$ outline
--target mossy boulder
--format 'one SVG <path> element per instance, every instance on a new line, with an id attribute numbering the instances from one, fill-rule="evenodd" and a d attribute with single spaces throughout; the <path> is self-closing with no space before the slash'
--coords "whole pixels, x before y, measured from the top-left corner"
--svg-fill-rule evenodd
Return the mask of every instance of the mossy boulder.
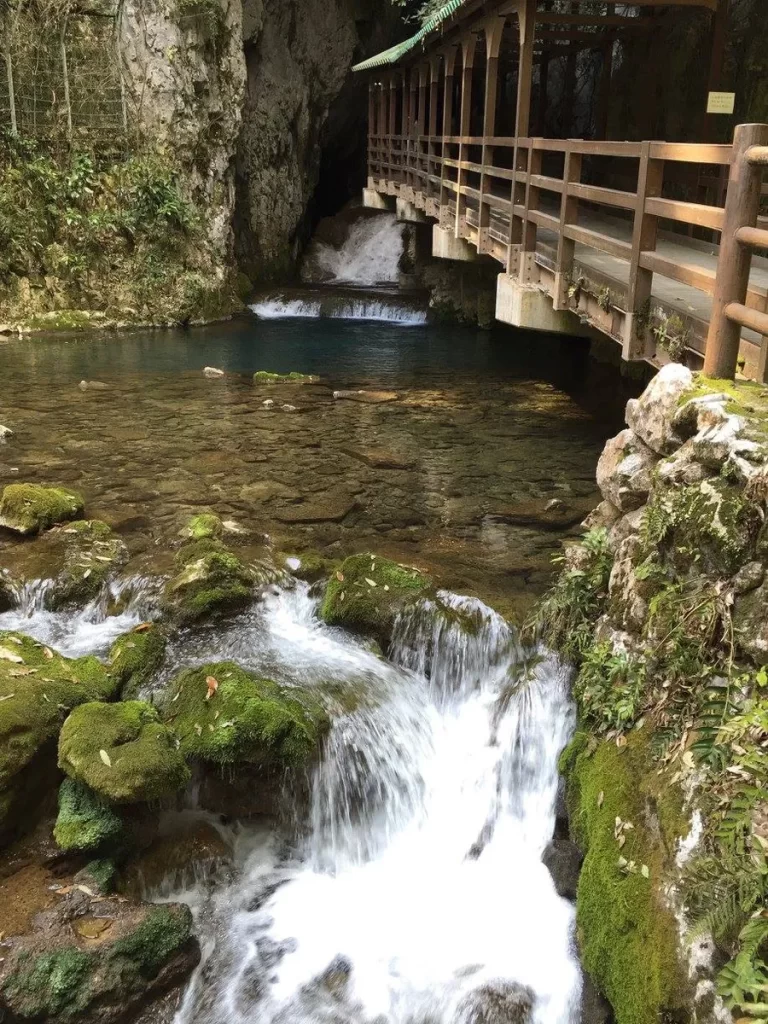
<path id="1" fill-rule="evenodd" d="M 98 1021 L 102 1024 L 117 1024 L 132 1008 L 147 1004 L 183 982 L 199 960 L 199 947 L 192 935 L 192 915 L 187 905 L 133 906 L 100 897 L 97 907 L 79 906 L 75 925 L 67 918 L 66 903 L 41 915 L 39 931 L 14 942 L 0 968 L 0 1007 L 7 1008 L 11 1021 L 53 1024 L 76 1019 Z M 89 903 L 81 893 L 77 895 L 78 902 Z"/>
<path id="2" fill-rule="evenodd" d="M 62 728 L 59 740 L 59 767 L 71 778 L 88 786 L 97 794 L 111 804 L 130 804 L 165 799 L 185 786 L 190 778 L 190 772 L 172 734 L 160 720 L 157 711 L 148 703 L 141 701 L 126 701 L 113 704 L 92 702 L 81 705 L 67 719 Z"/>
<path id="3" fill-rule="evenodd" d="M 390 638 L 396 616 L 408 605 L 433 590 L 432 580 L 417 569 L 404 566 L 384 558 L 368 553 L 348 557 L 329 581 L 320 612 L 324 621 L 330 625 L 339 625 L 359 633 L 372 636 L 385 646 Z"/>
<path id="4" fill-rule="evenodd" d="M 115 692 L 115 680 L 94 656 L 68 660 L 46 646 L 23 634 L 13 631 L 0 631 L 0 793 L 10 790 L 20 774 L 56 737 L 67 714 L 74 707 L 88 701 L 109 699 Z"/>
<path id="5" fill-rule="evenodd" d="M 237 611 L 247 606 L 252 599 L 254 587 L 260 576 L 253 568 L 246 565 L 224 545 L 214 539 L 204 538 L 184 545 L 176 555 L 177 574 L 166 584 L 163 596 L 163 608 L 178 621 L 185 623 L 193 622 L 207 616 Z"/>
<path id="6" fill-rule="evenodd" d="M 282 686 L 244 670 L 233 662 L 222 662 L 184 671 L 174 678 L 167 691 L 163 717 L 180 741 L 180 750 L 186 757 L 222 765 L 245 763 L 276 769 L 301 766 L 311 759 L 329 726 L 329 720 L 321 705 L 312 693 L 303 688 Z"/>
<path id="7" fill-rule="evenodd" d="M 62 528 L 60 532 L 67 538 L 64 566 L 45 597 L 46 607 L 53 610 L 74 606 L 84 606 L 97 597 L 116 569 L 127 561 L 128 555 L 127 548 L 121 539 L 115 535 L 107 524 L 96 520 L 80 520 Z"/>
<path id="8" fill-rule="evenodd" d="M 314 583 L 327 578 L 340 566 L 339 561 L 326 558 L 315 552 L 309 551 L 296 556 L 299 563 L 297 567 L 291 569 L 292 574 L 296 577 L 309 583 Z"/>
<path id="9" fill-rule="evenodd" d="M 220 517 L 210 512 L 198 514 L 192 517 L 182 532 L 184 536 L 192 540 L 216 539 L 220 539 L 224 532 L 224 525 Z"/>
<path id="10" fill-rule="evenodd" d="M 121 839 L 124 825 L 112 808 L 87 786 L 71 779 L 64 779 L 59 790 L 59 809 L 54 831 L 54 837 L 59 847 L 66 851 L 94 851 L 117 842 Z"/>
<path id="11" fill-rule="evenodd" d="M 266 384 L 268 385 L 286 383 L 291 384 L 304 384 L 315 383 L 319 381 L 319 376 L 305 374 L 294 371 L 283 374 L 262 370 L 254 373 L 253 379 L 255 384 Z"/>
<path id="12" fill-rule="evenodd" d="M 82 497 L 76 492 L 63 488 L 53 488 L 35 484 L 18 483 L 5 486 L 0 502 L 0 526 L 4 527 L 24 535 L 36 534 L 57 524 L 78 519 L 84 514 L 84 503 Z"/>
<path id="13" fill-rule="evenodd" d="M 153 623 L 142 623 L 133 630 L 119 637 L 112 645 L 109 655 L 109 668 L 120 689 L 120 695 L 123 700 L 134 699 L 144 686 L 148 684 L 163 664 L 167 643 L 167 633 L 159 626 Z"/>
<path id="14" fill-rule="evenodd" d="M 673 862 L 677 840 L 689 831 L 679 788 L 660 775 L 650 755 L 648 730 L 632 731 L 624 748 L 578 732 L 561 757 L 560 768 L 565 774 L 572 835 L 585 855 L 577 890 L 577 928 L 582 964 L 602 994 L 611 1002 L 617 1024 L 651 1024 L 683 1014 L 689 998 L 686 974 L 678 960 L 678 925 L 664 897 L 665 876 Z"/>

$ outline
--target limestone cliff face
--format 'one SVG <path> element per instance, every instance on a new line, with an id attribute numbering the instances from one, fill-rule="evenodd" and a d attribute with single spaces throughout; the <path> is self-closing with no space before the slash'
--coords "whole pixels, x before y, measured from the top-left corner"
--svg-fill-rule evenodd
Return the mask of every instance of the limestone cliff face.
<path id="1" fill-rule="evenodd" d="M 126 0 L 120 25 L 120 44 L 124 76 L 133 118 L 141 135 L 156 145 L 169 147 L 183 171 L 198 208 L 204 211 L 212 264 L 218 274 L 233 260 L 234 157 L 242 121 L 245 69 L 242 41 L 242 0 L 214 0 L 200 3 Z"/>
<path id="2" fill-rule="evenodd" d="M 294 267 L 309 225 L 308 210 L 320 176 L 324 152 L 333 152 L 333 165 L 341 179 L 349 172 L 364 134 L 367 99 L 365 83 L 349 80 L 349 67 L 363 50 L 369 52 L 377 45 L 387 45 L 394 21 L 393 9 L 388 0 L 245 0 L 243 10 L 243 34 L 247 81 L 237 164 L 238 208 L 236 222 L 238 253 L 242 267 L 254 280 L 265 281 L 285 277 Z M 343 195 L 344 181 L 338 182 Z"/>

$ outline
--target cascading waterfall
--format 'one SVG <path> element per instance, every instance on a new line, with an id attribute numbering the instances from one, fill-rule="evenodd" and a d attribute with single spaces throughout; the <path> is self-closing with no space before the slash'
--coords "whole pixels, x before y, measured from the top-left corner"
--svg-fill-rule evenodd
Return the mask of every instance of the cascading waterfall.
<path id="1" fill-rule="evenodd" d="M 249 308 L 261 319 L 320 318 L 384 322 L 406 326 L 420 326 L 427 322 L 426 310 L 395 296 L 382 296 L 369 293 L 354 297 L 334 296 L 316 299 L 293 295 L 289 292 L 268 295 L 251 304 Z"/>
<path id="2" fill-rule="evenodd" d="M 303 1021 L 461 1024 L 507 1018 L 488 1016 L 489 1008 L 533 997 L 536 1024 L 568 1024 L 578 1018 L 579 970 L 571 949 L 573 910 L 558 896 L 540 857 L 553 832 L 558 756 L 573 724 L 565 670 L 553 660 L 541 660 L 522 683 L 516 669 L 521 655 L 505 622 L 478 601 L 441 594 L 442 609 L 426 604 L 400 619 L 388 663 L 345 634 L 320 624 L 307 586 L 271 590 L 258 613 L 208 641 L 207 654 L 230 655 L 236 637 L 239 659 L 250 648 L 252 662 L 279 654 L 284 672 L 305 684 L 329 679 L 361 697 L 358 708 L 336 719 L 313 782 L 307 835 L 291 848 L 264 827 L 242 826 L 234 830 L 237 880 L 209 892 L 202 886 L 181 894 L 196 909 L 204 957 L 184 997 L 175 1024 L 298 1024 Z"/>
<path id="3" fill-rule="evenodd" d="M 317 283 L 353 285 L 359 287 L 372 287 L 397 284 L 404 243 L 403 236 L 403 224 L 397 221 L 393 214 L 382 213 L 359 219 L 352 224 L 345 240 L 339 248 L 317 240 L 310 246 L 302 273 L 302 280 L 308 283 Z"/>

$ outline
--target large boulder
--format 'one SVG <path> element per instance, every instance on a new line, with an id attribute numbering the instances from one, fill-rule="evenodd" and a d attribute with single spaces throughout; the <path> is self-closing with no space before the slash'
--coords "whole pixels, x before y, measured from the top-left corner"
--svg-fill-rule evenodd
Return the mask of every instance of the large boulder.
<path id="1" fill-rule="evenodd" d="M 64 566 L 45 595 L 46 606 L 53 610 L 74 606 L 83 606 L 98 597 L 106 583 L 119 567 L 127 561 L 128 551 L 122 540 L 114 534 L 107 524 L 96 520 L 81 520 L 72 523 L 59 531 L 67 538 Z"/>
<path id="2" fill-rule="evenodd" d="M 83 515 L 84 505 L 82 497 L 75 492 L 64 488 L 54 488 L 33 484 L 18 483 L 5 486 L 0 502 L 0 526 L 24 535 L 36 534 L 59 523 L 78 519 Z"/>
<path id="3" fill-rule="evenodd" d="M 59 766 L 71 779 L 83 783 L 110 804 L 128 804 L 165 799 L 185 786 L 190 778 L 190 772 L 170 730 L 160 721 L 157 711 L 148 703 L 141 701 L 126 701 L 113 704 L 94 702 L 81 705 L 68 717 L 62 728 L 59 740 Z"/>
<path id="4" fill-rule="evenodd" d="M 674 426 L 674 419 L 682 398 L 693 386 L 693 375 L 690 370 L 678 363 L 668 363 L 658 372 L 638 399 L 629 399 L 626 410 L 626 423 L 643 442 L 659 455 L 668 455 L 683 442 Z"/>
<path id="5" fill-rule="evenodd" d="M 285 687 L 246 671 L 233 662 L 221 662 L 183 671 L 173 679 L 166 694 L 163 717 L 178 739 L 181 753 L 186 757 L 220 765 L 243 763 L 271 769 L 303 766 L 316 754 L 320 740 L 329 727 L 329 719 L 313 693 L 298 687 Z"/>
<path id="6" fill-rule="evenodd" d="M 266 581 L 266 573 L 246 565 L 222 543 L 214 539 L 207 538 L 185 544 L 176 555 L 177 574 L 166 584 L 163 596 L 163 608 L 178 621 L 184 623 L 194 622 L 206 616 L 237 611 L 247 606 L 252 599 L 256 583 Z"/>
<path id="7" fill-rule="evenodd" d="M 404 566 L 389 560 L 367 553 L 348 557 L 329 581 L 320 612 L 324 621 L 330 625 L 338 625 L 375 638 L 384 646 L 389 642 L 396 617 L 407 606 L 433 590 L 432 580 L 416 568 Z"/>
<path id="8" fill-rule="evenodd" d="M 64 1021 L 80 1021 L 86 1024 L 118 1024 L 184 983 L 200 959 L 199 945 L 192 934 L 192 915 L 187 905 L 167 904 L 160 906 L 128 903 L 125 899 L 108 899 L 91 893 L 88 886 L 68 885 L 49 898 L 55 904 L 36 914 L 29 932 L 6 939 L 0 964 L 0 1020 L 21 1024 L 60 1024 Z"/>
<path id="9" fill-rule="evenodd" d="M 468 1024 L 528 1024 L 532 1021 L 535 995 L 531 989 L 516 982 L 499 980 L 488 982 L 471 993 L 464 1001 L 460 1009 L 462 1019 Z"/>
<path id="10" fill-rule="evenodd" d="M 110 806 L 87 786 L 71 779 L 64 779 L 59 790 L 59 809 L 54 831 L 54 837 L 58 846 L 65 851 L 92 852 L 114 844 L 122 838 L 123 825 L 121 820 Z"/>
<path id="11" fill-rule="evenodd" d="M 3 807 L 9 809 L 18 786 L 26 787 L 31 780 L 25 777 L 25 772 L 33 767 L 33 763 L 54 741 L 69 710 L 87 701 L 108 699 L 115 692 L 115 680 L 94 656 L 68 660 L 46 646 L 23 634 L 11 631 L 1 631 L 0 636 L 0 832 L 4 823 Z"/>
<path id="12" fill-rule="evenodd" d="M 152 679 L 164 662 L 167 643 L 167 636 L 165 630 L 153 623 L 143 623 L 134 629 L 116 639 L 109 651 L 109 668 L 120 689 L 121 700 L 135 699 L 140 692 Z"/>
<path id="13" fill-rule="evenodd" d="M 625 429 L 606 443 L 597 465 L 597 483 L 604 498 L 622 512 L 632 511 L 642 506 L 647 500 L 652 485 L 652 471 L 659 457 L 631 430 Z"/>

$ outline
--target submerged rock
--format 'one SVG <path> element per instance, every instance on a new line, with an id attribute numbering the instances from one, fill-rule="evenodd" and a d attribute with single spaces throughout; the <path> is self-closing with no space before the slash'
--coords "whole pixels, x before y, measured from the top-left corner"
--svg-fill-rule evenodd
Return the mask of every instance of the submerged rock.
<path id="1" fill-rule="evenodd" d="M 216 379 L 221 378 L 225 376 L 225 371 L 219 368 L 207 366 L 202 371 L 204 376 L 211 379 Z"/>
<path id="2" fill-rule="evenodd" d="M 94 851 L 107 845 L 113 844 L 121 838 L 123 831 L 123 823 L 111 807 L 86 785 L 71 779 L 64 779 L 59 790 L 59 809 L 54 831 L 54 837 L 59 847 L 65 851 Z"/>
<path id="3" fill-rule="evenodd" d="M 140 626 L 118 638 L 112 645 L 109 655 L 109 663 L 110 671 L 120 687 L 120 695 L 123 700 L 135 698 L 160 668 L 164 660 L 167 643 L 167 635 L 163 629 L 152 623 L 142 623 Z"/>
<path id="4" fill-rule="evenodd" d="M 25 535 L 35 534 L 60 523 L 80 518 L 84 510 L 83 498 L 75 492 L 64 488 L 54 488 L 33 484 L 19 484 L 6 485 L 0 500 L 0 526 Z"/>
<path id="5" fill-rule="evenodd" d="M 213 825 L 201 819 L 187 820 L 181 819 L 157 837 L 145 851 L 130 860 L 120 874 L 120 891 L 133 898 L 146 898 L 147 894 L 180 890 L 192 886 L 202 879 L 209 880 L 215 877 L 227 876 L 233 863 L 233 849 Z"/>
<path id="6" fill-rule="evenodd" d="M 13 431 L 6 426 L 0 424 L 0 442 L 5 442 L 9 437 L 13 435 Z"/>
<path id="7" fill-rule="evenodd" d="M 246 607 L 252 598 L 255 583 L 266 581 L 256 570 L 246 565 L 221 542 L 209 538 L 191 542 L 182 547 L 176 556 L 177 574 L 165 585 L 162 606 L 180 622 L 191 622 L 208 615 L 236 611 Z"/>
<path id="8" fill-rule="evenodd" d="M 461 1019 L 468 1024 L 527 1024 L 531 1021 L 535 995 L 531 989 L 518 983 L 498 980 L 489 982 L 471 993 L 461 1006 Z"/>
<path id="9" fill-rule="evenodd" d="M 31 932 L 7 940 L 4 960 L 0 962 L 0 1017 L 21 1024 L 58 1024 L 65 1020 L 109 1024 L 125 1019 L 127 1013 L 155 1000 L 184 981 L 200 960 L 199 944 L 192 934 L 192 915 L 187 905 L 171 904 L 160 906 L 133 904 L 89 894 L 76 886 L 69 886 L 56 905 L 37 914 Z"/>
<path id="10" fill-rule="evenodd" d="M 0 631 L 0 832 L 7 821 L 16 791 L 29 785 L 31 781 L 22 774 L 56 737 L 68 711 L 84 702 L 110 698 L 115 691 L 116 683 L 101 663 L 94 656 L 68 660 L 46 646 L 21 633 Z"/>
<path id="11" fill-rule="evenodd" d="M 167 690 L 163 713 L 164 720 L 179 739 L 181 753 L 186 757 L 221 765 L 240 763 L 249 763 L 268 768 L 300 767 L 316 753 L 320 740 L 329 728 L 329 720 L 321 705 L 310 691 L 297 687 L 285 687 L 246 671 L 233 662 L 222 662 L 187 670 L 175 677 Z"/>
<path id="12" fill-rule="evenodd" d="M 339 569 L 330 579 L 320 611 L 322 619 L 330 625 L 340 625 L 364 634 L 370 634 L 385 646 L 389 641 L 396 616 L 408 605 L 432 589 L 432 580 L 415 568 L 404 566 L 372 554 L 359 554 L 345 559 Z"/>
<path id="13" fill-rule="evenodd" d="M 168 728 L 160 721 L 157 711 L 148 703 L 141 701 L 128 701 L 112 704 L 92 702 L 81 705 L 64 721 L 59 740 L 59 766 L 71 779 L 83 783 L 110 803 L 121 804 L 160 800 L 173 794 L 186 785 L 190 778 L 190 772 Z"/>
<path id="14" fill-rule="evenodd" d="M 220 539 L 224 532 L 224 525 L 221 519 L 213 513 L 201 513 L 192 517 L 182 532 L 184 536 L 192 540 L 215 539 Z"/>
<path id="15" fill-rule="evenodd" d="M 253 378 L 255 384 L 265 384 L 269 385 L 278 384 L 309 384 L 319 382 L 320 378 L 314 375 L 305 374 L 293 371 L 284 374 L 261 370 L 254 373 Z"/>
<path id="16" fill-rule="evenodd" d="M 379 390 L 337 390 L 333 392 L 333 398 L 337 400 L 346 400 L 366 404 L 381 404 L 396 401 L 399 397 L 398 392 Z"/>
<path id="17" fill-rule="evenodd" d="M 108 525 L 96 520 L 82 520 L 73 523 L 60 531 L 67 539 L 64 567 L 55 579 L 45 598 L 46 608 L 56 610 L 70 606 L 83 606 L 97 597 L 115 570 L 127 561 L 128 551 L 122 540 L 114 534 Z"/>

